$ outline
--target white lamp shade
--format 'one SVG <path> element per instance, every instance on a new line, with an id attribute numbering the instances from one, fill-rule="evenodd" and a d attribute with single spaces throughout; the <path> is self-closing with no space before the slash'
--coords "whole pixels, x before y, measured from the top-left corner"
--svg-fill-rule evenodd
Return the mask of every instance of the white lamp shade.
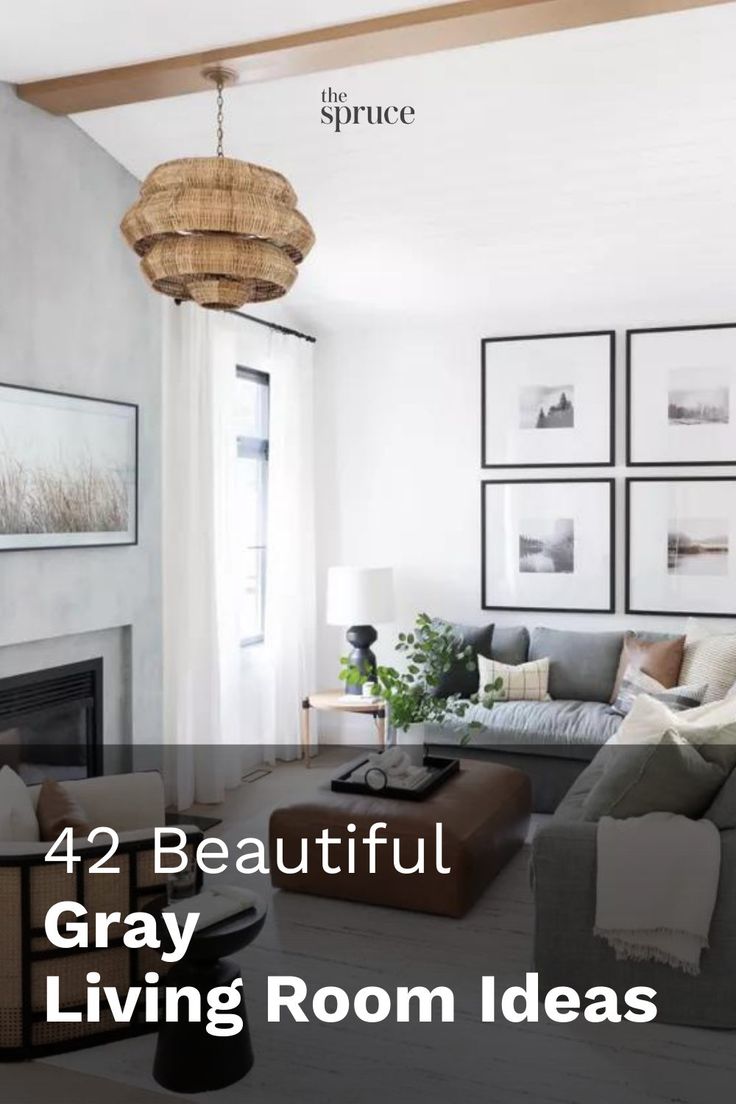
<path id="1" fill-rule="evenodd" d="M 327 623 L 340 626 L 369 625 L 391 621 L 394 616 L 394 599 L 393 572 L 391 568 L 363 568 L 336 566 L 329 568 L 327 592 Z"/>

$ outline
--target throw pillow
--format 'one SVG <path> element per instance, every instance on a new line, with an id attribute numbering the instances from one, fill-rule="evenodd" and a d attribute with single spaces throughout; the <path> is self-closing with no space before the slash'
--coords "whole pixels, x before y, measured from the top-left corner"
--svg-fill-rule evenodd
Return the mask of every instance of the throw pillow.
<path id="1" fill-rule="evenodd" d="M 673 730 L 667 730 L 656 743 L 625 745 L 609 749 L 604 772 L 583 803 L 583 819 L 596 821 L 604 816 L 622 819 L 641 816 L 654 812 L 667 812 L 693 817 L 701 816 L 722 786 L 727 774 L 719 764 L 707 761 L 695 747 Z"/>
<path id="2" fill-rule="evenodd" d="M 736 681 L 736 633 L 715 633 L 696 619 L 691 618 L 688 622 L 683 662 L 681 672 L 681 681 L 690 685 L 708 683 L 708 690 L 704 699 L 706 703 L 716 701 L 725 697 Z"/>
<path id="3" fill-rule="evenodd" d="M 546 699 L 548 695 L 549 669 L 549 658 L 544 658 L 516 666 L 505 664 L 479 656 L 478 660 L 480 676 L 479 686 L 475 688 L 482 694 L 487 686 L 501 679 L 503 684 L 497 698 L 501 701 L 525 700 L 532 701 L 541 701 Z"/>
<path id="4" fill-rule="evenodd" d="M 437 624 L 450 624 L 458 643 L 458 651 L 470 646 L 473 654 L 470 664 L 460 661 L 455 663 L 440 680 L 435 690 L 435 696 L 445 698 L 458 694 L 461 698 L 470 698 L 478 689 L 478 669 L 477 662 L 479 654 L 490 658 L 494 627 L 492 623 L 479 627 L 443 622 L 437 619 Z"/>
<path id="5" fill-rule="evenodd" d="M 677 686 L 682 664 L 685 642 L 685 636 L 662 640 L 646 639 L 630 631 L 625 634 L 615 686 L 611 701 L 615 703 L 622 682 L 627 673 L 633 670 L 639 670 L 659 683 L 662 688 L 669 689 Z"/>
<path id="6" fill-rule="evenodd" d="M 656 742 L 665 730 L 674 728 L 693 742 L 698 742 L 698 737 L 706 730 L 730 730 L 736 723 L 736 699 L 728 699 L 707 703 L 678 713 L 649 695 L 645 694 L 637 697 L 629 713 L 613 736 L 609 739 L 608 743 L 631 743 Z"/>
<path id="7" fill-rule="evenodd" d="M 4 766 L 0 772 L 0 842 L 39 842 L 39 825 L 29 790 L 18 774 L 8 766 Z"/>
<path id="8" fill-rule="evenodd" d="M 629 713 L 637 697 L 643 694 L 648 694 L 656 700 L 664 703 L 675 712 L 691 709 L 701 704 L 708 688 L 704 685 L 699 687 L 677 686 L 666 688 L 659 682 L 636 667 L 629 667 L 621 681 L 617 697 L 612 704 L 612 710 L 624 716 Z"/>
<path id="9" fill-rule="evenodd" d="M 671 730 L 697 748 L 704 758 L 721 766 L 727 773 L 736 768 L 736 700 L 732 699 L 707 704 L 677 713 L 665 704 L 646 694 L 638 697 L 617 731 L 607 742 L 607 746 L 642 744 L 657 744 L 666 730 Z"/>
<path id="10" fill-rule="evenodd" d="M 63 785 L 56 781 L 47 780 L 42 783 L 36 812 L 40 831 L 40 838 L 44 841 L 52 841 L 57 839 L 64 828 L 72 827 L 74 836 L 87 836 L 92 828 L 80 804 Z"/>

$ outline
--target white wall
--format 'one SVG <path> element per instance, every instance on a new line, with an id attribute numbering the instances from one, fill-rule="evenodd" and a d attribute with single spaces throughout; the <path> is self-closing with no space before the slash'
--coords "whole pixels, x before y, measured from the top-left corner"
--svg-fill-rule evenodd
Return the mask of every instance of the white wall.
<path id="1" fill-rule="evenodd" d="M 14 673 L 22 656 L 29 655 L 28 642 L 130 627 L 132 726 L 136 740 L 156 742 L 161 740 L 161 633 L 160 456 L 161 400 L 160 362 L 161 300 L 148 289 L 118 229 L 119 219 L 138 191 L 135 179 L 67 118 L 54 117 L 19 101 L 10 87 L 0 83 L 0 273 L 0 381 L 140 404 L 139 542 L 137 546 L 5 552 L 0 555 L 0 673 Z M 55 649 L 55 662 L 64 662 Z"/>
<path id="2" fill-rule="evenodd" d="M 399 624 L 406 628 L 418 610 L 471 623 L 546 625 L 599 630 L 631 625 L 673 632 L 683 627 L 682 619 L 667 617 L 627 617 L 621 612 L 611 615 L 493 612 L 480 609 L 480 485 L 482 478 L 575 478 L 578 469 L 482 472 L 480 465 L 480 338 L 493 335 L 612 328 L 617 330 L 617 458 L 624 461 L 624 365 L 625 327 L 729 321 L 736 313 L 724 293 L 721 311 L 703 306 L 685 318 L 662 305 L 633 316 L 615 308 L 593 314 L 576 309 L 572 290 L 568 318 L 545 317 L 543 305 L 528 304 L 526 316 L 494 323 L 489 318 L 365 330 L 323 336 L 317 346 L 318 556 L 320 593 L 319 676 L 323 687 L 336 686 L 337 658 L 343 649 L 342 631 L 323 625 L 325 571 L 332 562 L 395 566 Z M 617 478 L 617 610 L 624 607 L 624 465 L 614 469 L 579 469 L 579 475 Z M 388 661 L 397 625 L 379 627 L 379 658 Z M 673 475 L 698 474 L 697 469 L 670 469 Z M 733 468 L 712 468 L 709 474 L 736 474 Z M 348 729 L 359 739 L 362 730 L 357 722 Z M 642 467 L 631 474 L 658 474 Z"/>

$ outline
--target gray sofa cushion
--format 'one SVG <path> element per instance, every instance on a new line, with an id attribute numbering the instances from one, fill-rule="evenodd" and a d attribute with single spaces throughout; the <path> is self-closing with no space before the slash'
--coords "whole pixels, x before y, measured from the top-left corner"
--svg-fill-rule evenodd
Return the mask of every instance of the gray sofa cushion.
<path id="1" fill-rule="evenodd" d="M 495 625 L 490 658 L 496 661 L 512 665 L 519 665 L 528 661 L 529 655 L 529 632 L 525 626 L 501 626 Z"/>
<path id="2" fill-rule="evenodd" d="M 664 734 L 658 743 L 633 744 L 612 746 L 606 750 L 613 753 L 606 761 L 607 766 L 583 802 L 584 819 L 596 821 L 605 816 L 620 819 L 644 816 L 653 812 L 669 812 L 691 817 L 701 817 L 722 786 L 726 776 L 722 766 L 705 758 L 698 749 L 672 731 Z"/>
<path id="3" fill-rule="evenodd" d="M 539 754 L 589 760 L 619 726 L 622 719 L 603 703 L 572 701 L 548 701 L 538 702 L 514 701 L 496 704 L 490 711 L 479 705 L 470 708 L 462 721 L 448 718 L 442 728 L 431 732 L 433 742 L 451 741 L 466 732 L 469 721 L 481 723 L 482 729 L 471 731 L 471 746 L 511 747 L 528 754 Z"/>
<path id="4" fill-rule="evenodd" d="M 736 828 L 736 769 L 728 777 L 704 815 L 708 819 L 712 821 L 721 831 Z"/>
<path id="5" fill-rule="evenodd" d="M 549 692 L 554 699 L 607 703 L 611 700 L 620 659 L 624 636 L 623 632 L 599 633 L 566 631 L 539 627 L 534 629 L 531 638 L 529 653 L 530 661 L 549 656 L 550 662 Z"/>
<path id="6" fill-rule="evenodd" d="M 586 799 L 601 778 L 605 769 L 605 750 L 602 749 L 593 760 L 580 774 L 574 782 L 556 809 L 554 816 L 556 821 L 563 822 L 582 822 L 586 820 L 583 810 Z"/>

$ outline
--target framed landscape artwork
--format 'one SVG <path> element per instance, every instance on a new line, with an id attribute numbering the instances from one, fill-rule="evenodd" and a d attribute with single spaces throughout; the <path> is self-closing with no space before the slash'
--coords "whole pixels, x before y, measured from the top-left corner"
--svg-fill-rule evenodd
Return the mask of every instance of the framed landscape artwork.
<path id="1" fill-rule="evenodd" d="M 693 477 L 662 479 L 651 477 L 632 478 L 626 480 L 626 612 L 729 617 L 736 616 L 736 477 Z"/>
<path id="2" fill-rule="evenodd" d="M 614 463 L 615 433 L 615 336 L 612 330 L 586 333 L 489 338 L 482 340 L 481 412 L 482 468 L 530 467 L 609 466 Z"/>
<path id="3" fill-rule="evenodd" d="M 615 607 L 615 506 L 614 481 L 610 479 L 583 479 L 579 480 L 487 480 L 482 483 L 481 521 L 482 609 L 546 610 L 564 612 L 612 612 Z"/>
<path id="4" fill-rule="evenodd" d="M 627 461 L 632 466 L 727 465 L 736 463 L 736 324 L 631 330 L 627 332 Z"/>
<path id="5" fill-rule="evenodd" d="M 138 409 L 136 405 L 29 388 L 0 384 L 0 551 L 49 548 L 133 544 L 137 542 L 137 479 Z"/>

